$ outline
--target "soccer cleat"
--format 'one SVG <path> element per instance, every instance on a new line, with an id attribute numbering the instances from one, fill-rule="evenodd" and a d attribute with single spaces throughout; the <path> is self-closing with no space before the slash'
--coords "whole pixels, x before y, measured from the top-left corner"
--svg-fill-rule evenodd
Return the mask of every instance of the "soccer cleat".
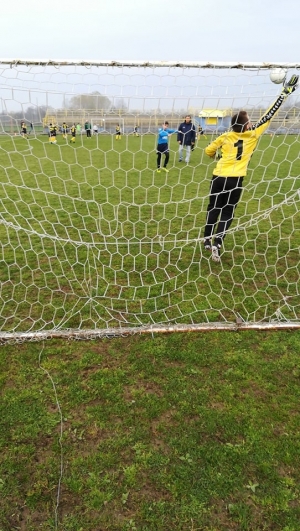
<path id="1" fill-rule="evenodd" d="M 161 169 L 158 168 L 156 171 L 158 172 L 156 173 L 161 173 Z"/>
<path id="2" fill-rule="evenodd" d="M 165 167 L 163 167 L 163 169 L 166 173 L 170 172 L 168 171 L 170 170 Z"/>
<path id="3" fill-rule="evenodd" d="M 182 162 L 183 160 L 184 159 L 179 159 L 178 163 L 179 162 Z"/>
<path id="4" fill-rule="evenodd" d="M 217 245 L 213 245 L 211 248 L 212 256 L 212 260 L 215 262 L 220 262 L 220 250 L 221 246 Z"/>
<path id="5" fill-rule="evenodd" d="M 207 251 L 211 251 L 212 246 L 211 245 L 211 240 L 207 239 L 205 239 L 204 242 L 204 249 Z"/>

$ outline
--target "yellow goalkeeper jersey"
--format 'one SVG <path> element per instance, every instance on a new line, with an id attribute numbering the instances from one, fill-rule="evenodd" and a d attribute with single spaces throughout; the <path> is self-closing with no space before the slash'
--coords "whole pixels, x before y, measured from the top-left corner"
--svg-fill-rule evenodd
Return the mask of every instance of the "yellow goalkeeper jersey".
<path id="1" fill-rule="evenodd" d="M 221 157 L 213 171 L 213 175 L 224 177 L 242 177 L 246 175 L 249 162 L 260 137 L 268 127 L 271 119 L 278 110 L 285 98 L 284 95 L 281 94 L 274 103 L 257 123 L 250 129 L 244 132 L 239 133 L 232 131 L 227 132 L 221 135 L 217 138 L 205 149 L 205 153 L 211 157 L 215 156 L 218 150 L 221 150 Z"/>

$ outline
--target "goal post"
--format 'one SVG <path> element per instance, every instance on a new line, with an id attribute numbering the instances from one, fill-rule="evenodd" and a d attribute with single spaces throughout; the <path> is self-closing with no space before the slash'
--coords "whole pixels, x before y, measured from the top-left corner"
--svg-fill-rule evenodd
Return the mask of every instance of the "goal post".
<path id="1" fill-rule="evenodd" d="M 203 249 L 203 235 L 212 173 L 216 163 L 207 157 L 204 150 L 211 140 L 229 129 L 233 114 L 244 108 L 253 122 L 258 120 L 280 92 L 280 86 L 270 82 L 270 70 L 280 66 L 292 74 L 299 70 L 300 64 L 110 61 L 51 61 L 0 59 L 0 165 L 1 171 L 0 194 L 0 341 L 15 341 L 60 337 L 85 338 L 157 332 L 292 328 L 300 328 L 300 290 L 299 286 L 300 230 L 299 160 L 300 96 L 297 91 L 284 103 L 259 141 L 250 163 L 241 198 L 226 238 L 220 263 L 214 263 Z M 192 117 L 198 136 L 189 163 L 179 163 L 177 134 L 169 136 L 169 173 L 156 171 L 157 157 L 156 150 L 158 129 L 165 120 L 175 131 L 188 113 Z M 89 134 L 86 124 L 97 125 L 97 134 Z M 121 130 L 120 138 L 115 134 L 118 124 Z M 21 122 L 26 124 L 26 134 L 21 129 Z M 64 135 L 63 124 L 69 125 Z"/>

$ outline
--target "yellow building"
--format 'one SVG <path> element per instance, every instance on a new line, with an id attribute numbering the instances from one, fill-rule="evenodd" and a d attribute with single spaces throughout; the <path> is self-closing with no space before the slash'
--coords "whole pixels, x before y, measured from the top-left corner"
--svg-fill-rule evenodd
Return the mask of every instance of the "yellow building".
<path id="1" fill-rule="evenodd" d="M 231 120 L 231 114 L 232 114 L 230 109 L 221 110 L 217 109 L 202 109 L 199 113 L 199 124 L 204 130 L 208 131 L 216 131 L 222 132 L 229 129 Z"/>

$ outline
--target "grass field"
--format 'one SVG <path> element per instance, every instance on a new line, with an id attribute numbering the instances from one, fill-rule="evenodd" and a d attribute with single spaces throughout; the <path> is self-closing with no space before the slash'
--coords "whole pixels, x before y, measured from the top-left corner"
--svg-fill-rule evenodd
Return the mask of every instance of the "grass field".
<path id="1" fill-rule="evenodd" d="M 53 341 L 2 346 L 0 350 L 1 398 L 0 409 L 0 530 L 7 531 L 18 529 L 24 531 L 170 531 L 298 531 L 300 518 L 300 418 L 299 414 L 300 332 L 253 332 L 247 331 L 160 335 L 149 338 L 138 336 L 110 340 L 79 342 Z"/>
<path id="2" fill-rule="evenodd" d="M 212 263 L 202 252 L 201 245 L 210 180 L 214 164 L 202 152 L 208 141 L 201 138 L 188 166 L 178 164 L 176 155 L 177 145 L 175 136 L 171 140 L 170 173 L 156 174 L 155 135 L 127 136 L 117 142 L 113 135 L 90 138 L 77 138 L 76 145 L 70 145 L 59 135 L 57 145 L 50 145 L 46 136 L 28 139 L 4 136 L 0 140 L 1 189 L 1 306 L 0 314 L 1 330 L 16 332 L 65 329 L 88 329 L 174 323 L 235 322 L 238 315 L 245 321 L 275 320 L 280 315 L 285 320 L 297 320 L 299 315 L 298 269 L 300 236 L 298 183 L 300 168 L 297 136 L 264 136 L 252 158 L 245 188 L 231 232 L 227 237 L 221 265 Z"/>
<path id="3" fill-rule="evenodd" d="M 299 332 L 267 332 L 242 331 L 142 336 L 86 341 L 57 340 L 0 345 L 0 531 L 273 531 L 299 531 L 300 499 Z M 171 139 L 170 174 L 155 173 L 155 136 L 127 137 L 116 143 L 113 137 L 101 136 L 69 146 L 59 137 L 59 146 L 49 145 L 46 136 L 27 141 L 18 137 L 0 138 L 1 193 L 1 280 L 0 331 L 51 330 L 177 322 L 234 321 L 237 315 L 253 321 L 270 319 L 299 320 L 299 210 L 298 183 L 300 166 L 297 137 L 264 136 L 252 159 L 244 193 L 220 264 L 212 263 L 202 252 L 199 240 L 203 227 L 212 166 L 203 154 L 204 141 L 198 144 L 189 167 L 176 163 L 176 141 Z"/>

